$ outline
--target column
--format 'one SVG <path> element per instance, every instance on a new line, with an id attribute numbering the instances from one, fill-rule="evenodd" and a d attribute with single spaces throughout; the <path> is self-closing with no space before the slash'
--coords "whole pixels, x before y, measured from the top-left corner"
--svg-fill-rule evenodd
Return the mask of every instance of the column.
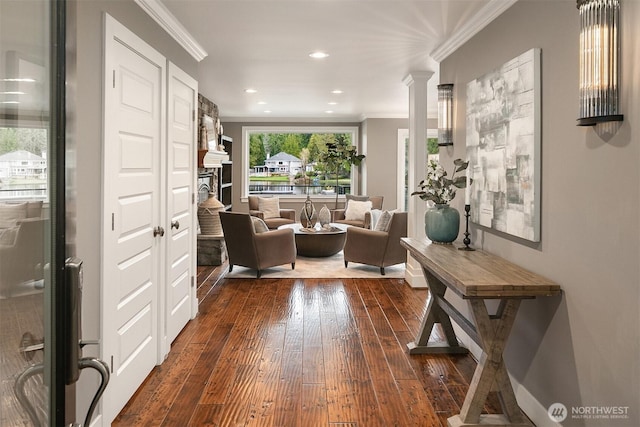
<path id="1" fill-rule="evenodd" d="M 427 83 L 434 73 L 433 71 L 412 71 L 403 80 L 409 90 L 409 144 L 408 163 L 409 167 L 408 184 L 409 193 L 415 191 L 419 182 L 423 180 L 426 174 L 427 148 Z M 426 203 L 417 197 L 409 197 L 408 210 L 408 236 L 420 239 L 426 239 L 424 232 L 424 216 L 426 209 Z M 405 278 L 412 287 L 423 287 L 427 286 L 421 267 L 413 258 L 408 257 Z"/>

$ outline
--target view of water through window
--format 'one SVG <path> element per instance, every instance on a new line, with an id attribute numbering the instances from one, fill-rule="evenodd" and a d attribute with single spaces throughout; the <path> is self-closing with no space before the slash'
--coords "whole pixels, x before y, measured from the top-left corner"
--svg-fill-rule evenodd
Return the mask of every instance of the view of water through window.
<path id="1" fill-rule="evenodd" d="M 351 164 L 347 161 L 332 162 L 327 155 L 330 147 L 352 147 L 352 133 L 274 133 L 256 132 L 249 135 L 249 194 L 307 195 L 322 194 L 349 194 L 351 187 Z"/>
<path id="2" fill-rule="evenodd" d="M 22 127 L 10 128 L 0 127 L 0 200 L 33 198 L 46 200 L 47 196 L 47 130 L 40 128 L 26 128 Z"/>

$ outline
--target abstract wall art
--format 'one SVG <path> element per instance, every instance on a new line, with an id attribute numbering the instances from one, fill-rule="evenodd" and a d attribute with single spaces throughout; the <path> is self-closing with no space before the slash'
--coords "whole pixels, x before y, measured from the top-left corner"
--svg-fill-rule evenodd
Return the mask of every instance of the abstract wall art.
<path id="1" fill-rule="evenodd" d="M 474 181 L 471 187 L 471 220 L 476 224 L 534 242 L 540 241 L 540 194 L 541 128 L 540 124 L 541 108 L 540 49 L 531 49 L 494 70 L 472 81 L 467 84 L 466 127 L 466 154 L 470 162 L 468 170 Z"/>

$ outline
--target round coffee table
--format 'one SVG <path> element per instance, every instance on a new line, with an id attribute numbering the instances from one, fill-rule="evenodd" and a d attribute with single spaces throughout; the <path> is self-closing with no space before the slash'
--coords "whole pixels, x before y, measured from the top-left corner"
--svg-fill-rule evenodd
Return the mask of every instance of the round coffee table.
<path id="1" fill-rule="evenodd" d="M 332 230 L 323 230 L 318 224 L 312 231 L 303 228 L 299 222 L 294 224 L 288 224 L 278 227 L 279 229 L 288 228 L 293 229 L 295 237 L 296 246 L 298 255 L 309 257 L 326 257 L 331 256 L 339 252 L 343 249 L 346 238 L 346 229 L 348 225 L 333 223 L 330 224 Z"/>

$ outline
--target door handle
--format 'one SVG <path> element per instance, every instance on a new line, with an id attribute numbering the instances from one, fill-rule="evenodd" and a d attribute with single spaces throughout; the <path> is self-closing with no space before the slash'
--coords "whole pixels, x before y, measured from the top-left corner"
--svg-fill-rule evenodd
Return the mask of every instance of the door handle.
<path id="1" fill-rule="evenodd" d="M 179 229 L 180 225 L 179 221 L 177 220 L 171 222 L 171 226 L 172 230 L 174 227 L 177 231 Z"/>
<path id="2" fill-rule="evenodd" d="M 154 237 L 158 236 L 163 237 L 165 232 L 164 228 L 160 226 L 158 226 L 154 228 L 153 233 Z"/>

